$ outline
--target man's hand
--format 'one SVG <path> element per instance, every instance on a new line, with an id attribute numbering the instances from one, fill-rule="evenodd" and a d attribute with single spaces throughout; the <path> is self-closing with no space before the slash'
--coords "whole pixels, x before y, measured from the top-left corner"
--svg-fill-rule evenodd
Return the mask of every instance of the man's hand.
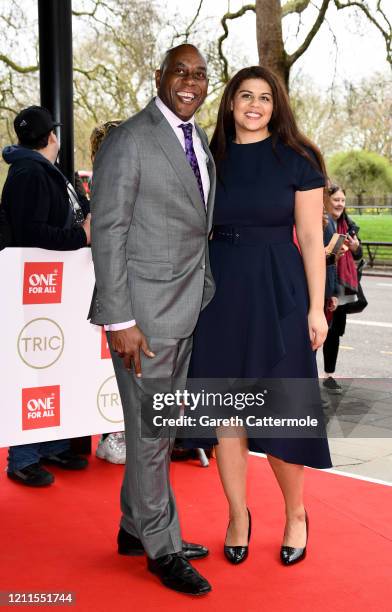
<path id="1" fill-rule="evenodd" d="M 84 230 L 86 234 L 87 241 L 87 245 L 90 245 L 91 243 L 91 227 L 90 229 L 91 223 L 91 213 L 89 213 L 85 219 L 82 225 L 82 227 Z"/>
<path id="2" fill-rule="evenodd" d="M 110 342 L 113 350 L 118 353 L 119 357 L 123 358 L 125 368 L 130 371 L 133 365 L 137 377 L 141 377 L 142 373 L 141 368 L 140 349 L 142 349 L 145 355 L 150 358 L 156 357 L 155 355 L 148 346 L 146 338 L 137 325 L 124 329 L 110 332 Z"/>

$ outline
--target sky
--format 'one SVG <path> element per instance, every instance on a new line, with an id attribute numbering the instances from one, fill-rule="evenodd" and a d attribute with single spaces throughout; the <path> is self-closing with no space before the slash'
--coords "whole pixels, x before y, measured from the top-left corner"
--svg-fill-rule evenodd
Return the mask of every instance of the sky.
<path id="1" fill-rule="evenodd" d="M 298 70 L 312 78 L 319 88 L 328 89 L 333 81 L 338 85 L 345 80 L 356 82 L 377 72 L 391 73 L 386 58 L 386 52 L 383 38 L 376 28 L 368 23 L 364 17 L 359 20 L 352 8 L 339 11 L 332 5 L 327 11 L 327 21 L 319 31 L 308 50 L 295 65 L 294 76 Z M 243 17 L 229 22 L 229 35 L 228 44 L 244 54 L 249 64 L 258 63 L 258 59 L 255 35 L 251 37 L 250 32 L 255 32 L 255 16 L 253 12 L 248 12 Z M 211 24 L 215 23 L 220 36 L 219 18 L 227 9 L 228 0 L 205 0 L 200 18 L 210 18 Z M 167 10 L 191 16 L 195 13 L 200 0 L 166 0 Z M 284 19 L 284 34 L 287 38 L 287 51 L 292 52 L 298 45 L 295 35 L 297 31 L 298 18 L 294 15 Z M 309 7 L 302 16 L 303 30 L 305 34 L 311 26 L 318 11 Z M 238 0 L 229 0 L 230 10 L 234 12 L 249 2 Z M 392 0 L 382 0 L 388 15 L 392 20 Z M 335 35 L 338 49 L 337 53 L 331 29 Z M 320 0 L 313 0 L 315 5 L 320 7 Z M 375 4 L 375 0 L 368 0 L 369 5 Z"/>

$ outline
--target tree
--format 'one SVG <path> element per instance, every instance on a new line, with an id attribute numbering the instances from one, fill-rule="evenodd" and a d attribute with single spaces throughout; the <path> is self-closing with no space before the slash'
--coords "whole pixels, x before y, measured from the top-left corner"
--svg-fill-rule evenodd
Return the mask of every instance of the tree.
<path id="1" fill-rule="evenodd" d="M 327 92 L 321 91 L 309 77 L 298 72 L 290 91 L 291 102 L 299 125 L 303 132 L 319 145 L 325 156 L 330 156 L 340 151 L 361 149 L 377 153 L 392 160 L 392 83 L 386 74 L 377 73 L 355 84 L 348 82 L 344 83 L 338 88 L 331 87 Z"/>
<path id="2" fill-rule="evenodd" d="M 140 110 L 155 91 L 154 72 L 160 60 L 160 50 L 158 46 L 158 37 L 163 24 L 154 4 L 148 0 L 139 0 L 133 3 L 127 0 L 105 1 L 96 14 L 84 16 L 79 13 L 74 14 L 74 20 L 85 18 L 84 41 L 74 47 L 74 80 L 76 167 L 90 167 L 89 136 L 94 126 L 111 119 L 125 119 Z"/>
<path id="3" fill-rule="evenodd" d="M 227 22 L 239 18 L 249 11 L 253 11 L 256 15 L 256 31 L 259 59 L 260 64 L 268 66 L 279 74 L 289 90 L 290 69 L 307 50 L 323 24 L 326 20 L 328 8 L 334 6 L 337 10 L 352 9 L 370 22 L 379 32 L 385 43 L 387 61 L 392 65 L 392 28 L 391 23 L 387 16 L 385 5 L 390 0 L 371 0 L 375 6 L 370 7 L 368 0 L 319 0 L 317 7 L 312 0 L 256 0 L 255 4 L 246 4 L 239 10 L 235 12 L 227 11 L 223 16 L 221 22 L 224 31 L 218 40 L 218 48 L 222 66 L 222 79 L 227 82 L 229 76 L 228 63 L 223 51 L 223 43 L 229 35 Z M 292 53 L 288 53 L 285 48 L 282 31 L 282 21 L 285 17 L 296 15 L 299 21 L 298 26 L 298 33 L 302 32 L 301 23 L 302 14 L 309 8 L 317 8 L 313 23 L 305 35 L 303 40 Z"/>
<path id="4" fill-rule="evenodd" d="M 392 81 L 381 74 L 376 73 L 372 78 L 363 79 L 359 84 L 345 83 L 344 115 L 347 128 L 345 142 L 346 147 L 356 149 L 362 149 L 374 152 L 392 160 Z"/>
<path id="5" fill-rule="evenodd" d="M 112 118 L 125 118 L 139 110 L 155 90 L 153 80 L 154 71 L 159 62 L 161 51 L 159 44 L 159 35 L 164 26 L 155 4 L 149 0 L 73 0 L 74 56 L 74 88 L 76 167 L 89 167 L 89 135 L 96 124 Z M 0 137 L 3 142 L 14 142 L 15 136 L 12 125 L 15 115 L 22 107 L 39 101 L 38 31 L 36 10 L 26 10 L 26 6 L 19 0 L 0 0 L 0 21 L 7 25 L 0 43 Z M 16 36 L 15 32 L 20 32 L 22 36 Z"/>
<path id="6" fill-rule="evenodd" d="M 375 153 L 359 150 L 339 153 L 331 158 L 328 165 L 329 173 L 331 179 L 358 197 L 359 203 L 364 193 L 372 193 L 383 194 L 392 191 L 392 167 L 389 161 L 385 158 Z"/>

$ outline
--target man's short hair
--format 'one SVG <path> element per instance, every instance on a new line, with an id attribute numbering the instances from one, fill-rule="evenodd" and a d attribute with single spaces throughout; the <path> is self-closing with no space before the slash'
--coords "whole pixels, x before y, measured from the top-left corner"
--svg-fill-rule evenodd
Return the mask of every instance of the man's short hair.
<path id="1" fill-rule="evenodd" d="M 53 130 L 42 136 L 34 140 L 29 140 L 25 141 L 23 138 L 19 138 L 19 144 L 27 148 L 36 150 L 40 150 L 45 148 L 48 146 L 49 138 L 50 134 L 54 131 Z"/>
<path id="2" fill-rule="evenodd" d="M 169 49 L 165 52 L 162 58 L 159 70 L 160 70 L 161 74 L 162 74 L 166 67 L 169 58 L 172 53 L 180 47 L 185 46 L 189 46 L 193 48 L 201 55 L 202 55 L 199 49 L 194 45 L 190 43 L 182 43 Z"/>

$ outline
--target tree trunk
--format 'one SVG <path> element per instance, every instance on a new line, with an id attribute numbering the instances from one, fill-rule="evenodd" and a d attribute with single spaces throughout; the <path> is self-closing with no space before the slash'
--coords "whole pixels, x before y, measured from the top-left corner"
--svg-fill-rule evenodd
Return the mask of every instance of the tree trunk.
<path id="1" fill-rule="evenodd" d="M 284 47 L 282 32 L 282 13 L 280 0 L 256 0 L 256 29 L 259 59 L 259 63 L 275 71 L 281 78 L 287 89 L 289 80 L 289 68 L 286 61 L 286 53 Z"/>

